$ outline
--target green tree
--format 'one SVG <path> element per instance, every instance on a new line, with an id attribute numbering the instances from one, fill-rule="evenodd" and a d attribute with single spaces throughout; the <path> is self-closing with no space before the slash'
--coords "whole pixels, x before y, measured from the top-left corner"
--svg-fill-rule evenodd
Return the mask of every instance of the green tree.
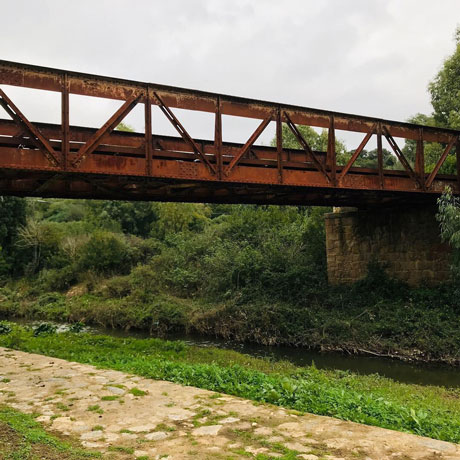
<path id="1" fill-rule="evenodd" d="M 441 69 L 429 85 L 429 91 L 431 95 L 431 101 L 434 111 L 434 119 L 439 126 L 448 127 L 455 129 L 460 129 L 460 27 L 456 29 L 455 38 L 455 50 L 453 54 L 445 60 Z"/>
<path id="2" fill-rule="evenodd" d="M 328 144 L 328 131 L 323 129 L 321 133 L 316 132 L 311 126 L 297 125 L 298 129 L 313 151 L 317 151 L 326 152 Z M 284 123 L 282 127 L 283 141 L 283 148 L 300 149 L 301 147 L 296 137 L 289 127 Z M 336 139 L 336 150 L 337 156 L 346 152 L 345 144 L 340 140 Z M 276 136 L 271 143 L 272 146 L 276 146 Z"/>
<path id="3" fill-rule="evenodd" d="M 377 168 L 378 164 L 378 153 L 377 148 L 369 151 L 363 150 L 353 165 L 366 168 Z M 383 165 L 384 169 L 393 169 L 399 163 L 394 155 L 387 149 L 383 148 L 382 150 L 383 158 Z M 350 152 L 347 154 L 351 156 L 352 152 Z"/>
<path id="4" fill-rule="evenodd" d="M 447 187 L 445 191 L 438 200 L 438 213 L 436 217 L 440 224 L 441 233 L 441 237 L 444 241 L 449 243 L 453 249 L 453 263 L 452 268 L 457 277 L 460 273 L 460 199 L 453 196 L 450 187 Z"/>
<path id="5" fill-rule="evenodd" d="M 153 205 L 157 218 L 152 228 L 151 234 L 156 237 L 163 238 L 168 234 L 172 234 L 192 230 L 198 231 L 202 230 L 208 221 L 211 214 L 211 208 L 203 204 L 185 203 L 172 203 L 154 203 Z"/>
<path id="6" fill-rule="evenodd" d="M 407 120 L 412 123 L 456 129 L 460 130 L 460 27 L 456 29 L 455 38 L 455 50 L 453 54 L 445 60 L 441 69 L 429 84 L 428 89 L 431 96 L 431 102 L 433 109 L 432 115 L 427 115 L 418 113 Z M 431 172 L 434 168 L 442 154 L 445 146 L 438 143 L 426 142 L 424 146 L 425 160 L 425 172 Z M 456 174 L 456 161 L 454 149 L 453 148 L 445 161 L 439 172 L 443 174 Z M 407 140 L 404 147 L 403 152 L 410 162 L 414 165 L 415 161 L 416 142 L 412 140 Z"/>
<path id="7" fill-rule="evenodd" d="M 135 132 L 134 128 L 130 125 L 127 124 L 123 122 L 120 122 L 115 129 L 118 131 L 129 132 Z"/>
<path id="8" fill-rule="evenodd" d="M 22 265 L 19 257 L 17 257 L 17 248 L 16 244 L 19 230 L 26 223 L 26 201 L 22 198 L 0 196 L 0 275 L 3 276 L 15 272 L 19 272 Z"/>
<path id="9" fill-rule="evenodd" d="M 8 254 L 12 252 L 18 233 L 18 229 L 26 223 L 26 203 L 24 199 L 15 197 L 8 197 L 0 196 L 0 245 L 5 253 Z"/>
<path id="10" fill-rule="evenodd" d="M 109 219 L 116 222 L 120 225 L 123 232 L 143 237 L 147 237 L 151 230 L 153 223 L 158 219 L 153 204 L 149 202 L 108 201 L 100 202 L 98 210 L 98 218 Z"/>
<path id="11" fill-rule="evenodd" d="M 64 262 L 60 249 L 60 241 L 62 237 L 62 230 L 59 224 L 53 222 L 41 221 L 31 218 L 27 220 L 27 224 L 18 230 L 18 239 L 17 246 L 26 252 L 27 260 L 27 264 L 25 268 L 27 274 L 33 274 L 46 267 L 60 267 Z"/>
<path id="12" fill-rule="evenodd" d="M 97 230 L 81 248 L 80 253 L 80 259 L 78 264 L 81 269 L 94 271 L 98 273 L 122 273 L 129 270 L 129 260 L 128 247 L 122 235 L 118 235 L 107 231 Z"/>

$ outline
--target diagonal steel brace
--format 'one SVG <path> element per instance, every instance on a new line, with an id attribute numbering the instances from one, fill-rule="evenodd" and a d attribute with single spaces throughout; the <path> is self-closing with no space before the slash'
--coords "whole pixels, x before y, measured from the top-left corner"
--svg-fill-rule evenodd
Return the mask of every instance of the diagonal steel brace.
<path id="1" fill-rule="evenodd" d="M 25 134 L 29 136 L 31 141 L 45 156 L 53 166 L 58 166 L 59 164 L 55 151 L 47 139 L 43 135 L 38 128 L 33 125 L 9 98 L 0 87 L 0 104 L 11 117 L 18 126 L 22 129 Z"/>
<path id="2" fill-rule="evenodd" d="M 430 174 L 426 182 L 426 187 L 428 190 L 431 186 L 439 170 L 445 161 L 447 157 L 451 150 L 458 140 L 460 138 L 457 136 L 453 136 L 451 140 L 447 146 L 446 147 L 443 153 L 435 166 L 433 170 Z"/>
<path id="3" fill-rule="evenodd" d="M 305 152 L 310 156 L 319 172 L 321 172 L 328 181 L 332 182 L 331 178 L 323 165 L 312 150 L 311 148 L 300 132 L 296 125 L 294 124 L 288 114 L 284 111 L 284 115 L 287 121 L 287 124 L 295 136 Z"/>
<path id="4" fill-rule="evenodd" d="M 229 175 L 233 169 L 245 154 L 247 153 L 263 131 L 273 118 L 272 116 L 268 117 L 269 118 L 264 119 L 251 136 L 246 143 L 233 158 L 227 167 L 225 171 L 225 175 L 229 177 Z"/>
<path id="5" fill-rule="evenodd" d="M 423 188 L 422 184 L 419 177 L 415 173 L 407 160 L 386 126 L 383 126 L 384 135 L 395 154 L 400 162 L 404 167 L 408 173 L 411 178 L 417 183 L 420 188 Z"/>
<path id="6" fill-rule="evenodd" d="M 72 163 L 72 167 L 76 167 L 101 144 L 105 136 L 109 135 L 135 106 L 141 97 L 140 93 L 138 96 L 129 98 L 110 118 L 79 150 Z"/>
<path id="7" fill-rule="evenodd" d="M 375 130 L 377 126 L 378 125 L 374 124 L 371 129 L 365 136 L 362 141 L 349 160 L 342 170 L 340 175 L 338 179 L 338 183 L 340 184 L 344 177 L 352 166 L 367 144 L 369 140 L 375 132 Z"/>
<path id="8" fill-rule="evenodd" d="M 156 92 L 153 92 L 153 97 L 157 100 L 159 107 L 166 117 L 171 123 L 181 136 L 184 140 L 192 149 L 196 156 L 198 156 L 206 165 L 212 174 L 216 174 L 216 168 L 208 160 L 203 152 L 198 146 L 179 121 L 170 108 L 166 106 L 160 97 Z"/>

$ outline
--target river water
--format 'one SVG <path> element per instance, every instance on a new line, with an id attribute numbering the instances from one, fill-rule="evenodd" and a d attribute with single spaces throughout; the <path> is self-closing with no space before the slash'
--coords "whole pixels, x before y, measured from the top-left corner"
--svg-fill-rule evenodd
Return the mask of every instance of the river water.
<path id="1" fill-rule="evenodd" d="M 286 360 L 298 366 L 310 366 L 313 362 L 318 369 L 346 370 L 364 375 L 377 374 L 400 382 L 424 385 L 431 385 L 460 388 L 460 368 L 442 365 L 410 363 L 388 358 L 353 355 L 345 355 L 341 353 L 312 351 L 301 347 L 273 346 L 265 346 L 256 344 L 235 342 L 213 337 L 193 334 L 172 334 L 165 338 L 172 340 L 181 340 L 188 344 L 203 347 L 215 347 L 234 350 L 251 356 L 276 360 Z M 128 331 L 91 327 L 86 330 L 92 333 L 123 337 L 148 338 L 153 337 L 142 331 Z M 20 324 L 33 326 L 40 322 L 19 320 Z M 67 325 L 57 325 L 59 330 L 65 330 Z"/>

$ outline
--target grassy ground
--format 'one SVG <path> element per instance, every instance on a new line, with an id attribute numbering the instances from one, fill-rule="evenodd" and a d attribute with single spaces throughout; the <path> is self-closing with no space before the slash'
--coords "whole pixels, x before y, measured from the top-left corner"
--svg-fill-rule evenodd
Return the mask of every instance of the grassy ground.
<path id="1" fill-rule="evenodd" d="M 210 348 L 204 349 L 186 345 L 181 342 L 172 342 L 155 339 L 118 338 L 75 333 L 34 335 L 33 332 L 13 325 L 10 332 L 6 327 L 0 338 L 0 346 L 23 350 L 132 373 L 155 379 L 161 379 L 243 397 L 261 402 L 267 402 L 300 411 L 314 413 L 417 434 L 454 442 L 460 442 L 460 391 L 440 388 L 401 384 L 378 376 L 361 376 L 345 372 L 318 370 L 314 367 L 298 368 L 289 363 L 254 358 L 232 351 Z"/>
<path id="2" fill-rule="evenodd" d="M 33 416 L 24 414 L 7 406 L 0 406 L 0 458 L 6 460 L 77 460 L 91 458 L 101 458 L 100 454 L 83 450 L 50 434 L 43 429 L 39 423 L 35 421 Z"/>

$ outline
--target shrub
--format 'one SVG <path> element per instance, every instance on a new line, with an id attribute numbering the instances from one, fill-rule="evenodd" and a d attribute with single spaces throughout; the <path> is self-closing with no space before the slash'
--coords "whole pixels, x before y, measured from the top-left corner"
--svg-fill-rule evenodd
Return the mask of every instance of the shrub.
<path id="1" fill-rule="evenodd" d="M 0 321 L 0 335 L 3 335 L 8 334 L 12 332 L 12 328 L 10 323 L 5 321 Z"/>
<path id="2" fill-rule="evenodd" d="M 122 276 L 115 276 L 106 280 L 99 290 L 95 290 L 97 294 L 102 294 L 103 297 L 108 299 L 113 298 L 121 298 L 125 297 L 131 293 L 132 285 L 130 277 L 131 276 L 126 275 Z"/>
<path id="3" fill-rule="evenodd" d="M 51 324 L 47 323 L 42 323 L 35 327 L 34 330 L 33 334 L 35 338 L 36 337 L 40 336 L 53 334 L 56 333 L 57 327 Z"/>
<path id="4" fill-rule="evenodd" d="M 68 265 L 58 269 L 46 269 L 41 271 L 38 280 L 39 285 L 43 291 L 62 291 L 67 290 L 78 281 L 78 271 L 76 265 Z"/>
<path id="5" fill-rule="evenodd" d="M 385 266 L 374 260 L 368 264 L 368 269 L 366 277 L 354 284 L 352 289 L 356 296 L 367 301 L 371 299 L 398 299 L 407 296 L 409 290 L 407 284 L 399 280 L 389 277 L 385 270 Z"/>
<path id="6" fill-rule="evenodd" d="M 83 245 L 80 251 L 79 266 L 82 270 L 93 270 L 102 273 L 123 273 L 130 269 L 127 265 L 128 259 L 128 248 L 126 243 L 122 236 L 111 232 L 99 230 L 93 233 L 91 237 L 85 245 Z"/>
<path id="7" fill-rule="evenodd" d="M 64 297 L 61 293 L 51 292 L 39 296 L 35 302 L 25 309 L 25 315 L 32 318 L 57 321 L 63 321 L 67 320 L 68 314 L 65 295 Z"/>
<path id="8" fill-rule="evenodd" d="M 85 327 L 84 323 L 83 323 L 79 321 L 73 323 L 68 327 L 68 331 L 74 333 L 79 333 L 83 331 Z"/>

